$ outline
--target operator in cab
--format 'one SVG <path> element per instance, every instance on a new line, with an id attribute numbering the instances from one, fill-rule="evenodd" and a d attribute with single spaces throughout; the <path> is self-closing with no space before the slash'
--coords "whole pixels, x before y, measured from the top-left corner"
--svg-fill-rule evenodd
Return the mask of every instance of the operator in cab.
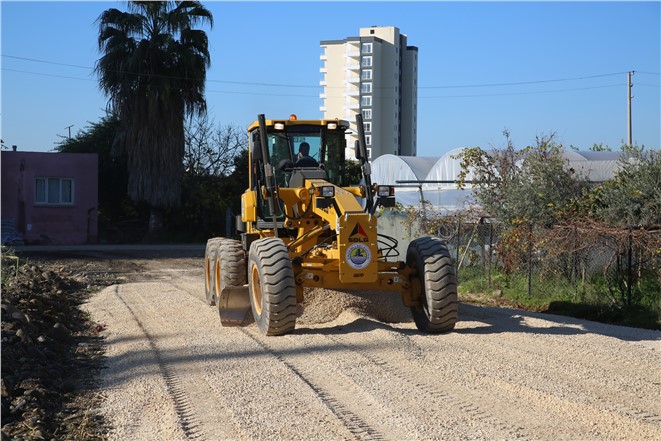
<path id="1" fill-rule="evenodd" d="M 299 149 L 297 159 L 294 165 L 296 167 L 319 167 L 318 161 L 313 158 L 309 155 L 310 150 L 310 146 L 308 142 L 303 142 L 299 145 Z"/>

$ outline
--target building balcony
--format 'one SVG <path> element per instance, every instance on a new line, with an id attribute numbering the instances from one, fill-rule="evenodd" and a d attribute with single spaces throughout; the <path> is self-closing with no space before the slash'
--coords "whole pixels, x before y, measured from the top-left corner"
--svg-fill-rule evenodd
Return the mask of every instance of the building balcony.
<path id="1" fill-rule="evenodd" d="M 327 97 L 328 96 L 324 93 L 320 93 L 319 98 L 322 99 L 326 99 Z"/>
<path id="2" fill-rule="evenodd" d="M 345 65 L 345 69 L 352 71 L 359 71 L 360 69 L 360 64 L 358 63 L 351 63 Z"/>
<path id="3" fill-rule="evenodd" d="M 327 68 L 325 67 L 321 67 L 319 70 L 320 73 L 327 73 Z"/>
<path id="4" fill-rule="evenodd" d="M 319 111 L 324 112 L 328 111 L 327 110 L 327 107 L 325 106 L 320 106 L 319 109 Z"/>
<path id="5" fill-rule="evenodd" d="M 360 91 L 357 89 L 351 89 L 353 90 L 348 90 L 344 92 L 344 96 L 347 97 L 359 97 L 360 95 Z"/>
<path id="6" fill-rule="evenodd" d="M 345 103 L 344 109 L 356 110 L 359 110 L 360 108 L 360 107 L 359 103 Z"/>
<path id="7" fill-rule="evenodd" d="M 326 61 L 328 58 L 326 54 L 321 54 L 319 59 L 322 61 Z"/>
<path id="8" fill-rule="evenodd" d="M 351 76 L 345 79 L 345 83 L 349 83 L 353 84 L 360 83 L 360 77 L 356 76 Z"/>
<path id="9" fill-rule="evenodd" d="M 320 86 L 326 86 L 327 84 L 328 83 L 324 80 L 321 80 L 319 83 Z"/>

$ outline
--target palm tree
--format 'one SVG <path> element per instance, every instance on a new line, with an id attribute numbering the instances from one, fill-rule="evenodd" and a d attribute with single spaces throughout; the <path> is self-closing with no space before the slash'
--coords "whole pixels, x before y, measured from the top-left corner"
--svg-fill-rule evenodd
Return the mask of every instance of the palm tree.
<path id="1" fill-rule="evenodd" d="M 99 78 L 99 85 L 109 98 L 108 106 L 120 117 L 121 126 L 113 146 L 116 151 L 126 150 L 128 161 L 128 195 L 134 201 L 148 203 L 151 208 L 150 232 L 157 230 L 162 224 L 162 209 L 177 207 L 180 203 L 184 148 L 184 118 L 190 115 L 202 115 L 207 111 L 204 95 L 206 71 L 210 64 L 207 35 L 204 31 L 193 28 L 201 24 L 213 25 L 213 15 L 198 1 L 130 1 L 127 13 L 111 7 L 99 16 L 99 49 L 102 55 L 97 62 L 95 70 Z"/>

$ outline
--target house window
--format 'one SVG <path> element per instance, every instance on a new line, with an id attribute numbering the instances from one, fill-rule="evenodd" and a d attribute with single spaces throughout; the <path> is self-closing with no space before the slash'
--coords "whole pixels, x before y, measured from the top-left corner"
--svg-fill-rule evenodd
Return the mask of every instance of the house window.
<path id="1" fill-rule="evenodd" d="M 363 116 L 363 118 L 366 120 L 371 120 L 372 118 L 372 109 L 364 109 L 362 110 Z"/>
<path id="2" fill-rule="evenodd" d="M 362 83 L 361 88 L 361 92 L 364 93 L 372 93 L 372 84 L 371 82 L 369 83 Z"/>
<path id="3" fill-rule="evenodd" d="M 373 50 L 373 44 L 371 43 L 363 43 L 362 46 L 362 53 L 369 53 L 371 54 Z"/>
<path id="4" fill-rule="evenodd" d="M 366 80 L 371 80 L 372 78 L 372 70 L 370 69 L 366 69 L 368 70 L 363 70 L 362 73 L 361 79 Z"/>
<path id="5" fill-rule="evenodd" d="M 73 204 L 74 198 L 74 179 L 69 178 L 37 177 L 39 178 L 35 178 L 35 203 L 40 204 L 69 205 Z"/>
<path id="6" fill-rule="evenodd" d="M 372 67 L 372 56 L 364 56 L 366 57 L 362 57 L 362 67 Z"/>
<path id="7" fill-rule="evenodd" d="M 364 125 L 364 130 L 366 133 L 370 133 L 372 131 L 371 128 L 371 122 L 364 122 L 363 127 Z"/>
<path id="8" fill-rule="evenodd" d="M 361 106 L 371 106 L 372 104 L 372 96 L 370 95 L 366 96 L 363 96 L 361 99 Z"/>
<path id="9" fill-rule="evenodd" d="M 365 139 L 366 145 L 370 145 L 372 144 L 371 140 L 372 142 L 372 136 L 370 135 L 365 135 Z"/>

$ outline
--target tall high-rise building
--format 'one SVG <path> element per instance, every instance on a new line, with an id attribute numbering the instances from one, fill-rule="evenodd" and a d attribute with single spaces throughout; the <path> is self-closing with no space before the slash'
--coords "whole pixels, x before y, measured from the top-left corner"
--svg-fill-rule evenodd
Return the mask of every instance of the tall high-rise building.
<path id="1" fill-rule="evenodd" d="M 374 26 L 360 29 L 360 36 L 341 40 L 321 41 L 323 67 L 319 70 L 324 75 L 319 85 L 323 86 L 321 110 L 326 118 L 338 118 L 350 121 L 353 134 L 347 136 L 347 157 L 355 157 L 354 147 L 357 136 L 355 124 L 355 115 L 362 111 L 369 160 L 384 154 L 415 156 L 417 149 L 417 81 L 418 47 L 407 46 L 407 36 L 400 33 L 399 28 Z"/>

